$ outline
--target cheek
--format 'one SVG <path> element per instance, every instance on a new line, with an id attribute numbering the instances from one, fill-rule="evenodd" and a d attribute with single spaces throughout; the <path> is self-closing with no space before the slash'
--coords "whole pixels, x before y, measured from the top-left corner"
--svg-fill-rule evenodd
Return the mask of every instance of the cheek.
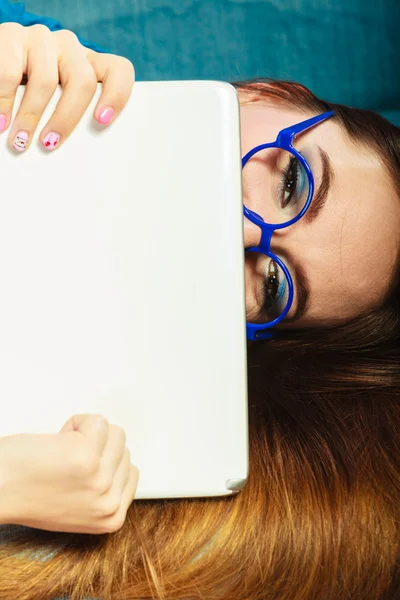
<path id="1" fill-rule="evenodd" d="M 268 170 L 267 172 L 268 167 L 266 163 L 262 161 L 262 156 L 263 152 L 259 152 L 252 157 L 245 166 L 242 171 L 242 175 L 243 195 L 244 203 L 248 205 L 252 204 L 253 210 L 256 210 L 256 204 L 259 205 L 260 201 L 266 194 L 268 178 L 267 179 Z"/>
<path id="2" fill-rule="evenodd" d="M 259 313 L 262 302 L 263 288 L 263 281 L 268 259 L 262 255 L 257 253 L 249 252 L 245 254 L 245 272 L 246 306 L 246 314 L 247 320 L 256 320 Z"/>
<path id="3" fill-rule="evenodd" d="M 246 206 L 267 220 L 271 209 L 270 203 L 276 201 L 280 179 L 280 170 L 285 165 L 283 164 L 286 153 L 281 152 L 275 148 L 261 150 L 249 159 L 242 171 L 243 199 Z"/>

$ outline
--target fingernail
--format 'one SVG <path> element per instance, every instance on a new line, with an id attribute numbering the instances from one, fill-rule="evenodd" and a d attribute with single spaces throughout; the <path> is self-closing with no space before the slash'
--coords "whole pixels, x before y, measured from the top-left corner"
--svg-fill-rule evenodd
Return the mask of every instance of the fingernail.
<path id="1" fill-rule="evenodd" d="M 0 116 L 0 132 L 4 131 L 6 127 L 7 121 L 7 117 L 5 114 L 1 113 Z"/>
<path id="2" fill-rule="evenodd" d="M 53 150 L 57 145 L 60 139 L 60 135 L 58 133 L 54 132 L 49 132 L 45 137 L 43 141 L 43 143 L 44 147 L 48 150 Z"/>
<path id="3" fill-rule="evenodd" d="M 98 118 L 99 122 L 106 125 L 109 124 L 114 114 L 114 110 L 112 108 L 108 107 L 107 107 L 100 113 Z"/>
<path id="4" fill-rule="evenodd" d="M 28 142 L 29 136 L 28 132 L 24 131 L 19 131 L 16 135 L 16 136 L 13 142 L 13 146 L 17 151 L 22 152 L 26 149 Z"/>

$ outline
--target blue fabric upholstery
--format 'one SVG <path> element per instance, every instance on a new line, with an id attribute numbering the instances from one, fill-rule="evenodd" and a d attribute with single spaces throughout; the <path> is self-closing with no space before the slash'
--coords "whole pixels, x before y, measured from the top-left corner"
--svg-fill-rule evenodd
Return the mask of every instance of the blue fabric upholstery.
<path id="1" fill-rule="evenodd" d="M 42 16 L 37 16 L 26 11 L 24 4 L 19 2 L 15 4 L 12 3 L 7 0 L 0 0 L 0 23 L 7 22 L 16 22 L 25 26 L 29 26 L 38 23 L 44 24 L 53 31 L 61 30 L 65 28 L 60 22 L 50 17 L 44 15 Z M 82 37 L 78 36 L 82 44 L 96 51 L 100 52 L 104 50 L 99 45 L 83 39 Z"/>
<path id="2" fill-rule="evenodd" d="M 399 127 L 400 127 L 400 110 L 396 110 L 398 111 L 378 111 L 380 114 Z"/>
<path id="3" fill-rule="evenodd" d="M 372 0 L 247 0 L 86 0 L 25 0 L 27 11 L 59 19 L 68 28 L 112 52 L 126 56 L 134 63 L 138 80 L 210 78 L 232 81 L 240 79 L 265 76 L 296 80 L 308 86 L 318 95 L 329 100 L 380 111 L 400 111 L 400 37 L 397 30 L 400 19 L 400 2 L 396 0 L 377 1 Z"/>

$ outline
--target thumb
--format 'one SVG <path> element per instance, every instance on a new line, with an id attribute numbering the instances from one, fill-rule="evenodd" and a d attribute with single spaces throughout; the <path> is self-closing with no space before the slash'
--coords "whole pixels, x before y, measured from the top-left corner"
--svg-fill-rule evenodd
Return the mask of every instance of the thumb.
<path id="1" fill-rule="evenodd" d="M 59 432 L 60 433 L 64 433 L 68 432 L 75 431 L 78 429 L 74 422 L 74 418 L 76 418 L 73 416 L 66 422 Z"/>
<path id="2" fill-rule="evenodd" d="M 106 418 L 101 415 L 83 414 L 78 415 L 73 415 L 63 426 L 59 433 L 65 434 L 71 432 L 78 432 L 90 439 L 99 455 L 101 455 L 107 442 L 108 436 L 109 424 Z"/>

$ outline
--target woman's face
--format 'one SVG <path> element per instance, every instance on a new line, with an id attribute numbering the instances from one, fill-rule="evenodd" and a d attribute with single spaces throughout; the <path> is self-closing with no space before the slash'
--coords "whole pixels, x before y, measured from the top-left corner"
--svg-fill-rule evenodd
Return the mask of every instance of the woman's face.
<path id="1" fill-rule="evenodd" d="M 286 264 L 292 276 L 294 287 L 293 304 L 286 318 L 279 326 L 286 327 L 328 326 L 348 320 L 382 303 L 389 292 L 397 268 L 400 242 L 400 201 L 387 174 L 378 158 L 363 147 L 351 142 L 331 118 L 298 136 L 293 146 L 306 157 L 312 171 L 315 185 L 313 201 L 307 213 L 294 225 L 276 231 L 272 237 L 271 248 Z M 269 102 L 259 101 L 241 106 L 241 136 L 243 156 L 255 146 L 274 141 L 280 130 L 313 116 Z M 271 180 L 276 177 L 274 160 L 266 160 L 267 151 L 256 154 L 243 169 L 243 199 L 246 206 L 267 220 L 268 203 L 274 202 L 271 192 Z M 271 263 L 256 254 L 246 253 L 246 295 L 247 321 L 266 322 L 262 307 L 265 292 L 263 282 L 266 272 L 271 274 Z M 330 161 L 330 168 L 329 187 L 324 204 L 317 214 L 312 210 L 322 181 L 324 156 Z M 260 241 L 260 228 L 245 218 L 245 247 L 256 246 Z"/>

